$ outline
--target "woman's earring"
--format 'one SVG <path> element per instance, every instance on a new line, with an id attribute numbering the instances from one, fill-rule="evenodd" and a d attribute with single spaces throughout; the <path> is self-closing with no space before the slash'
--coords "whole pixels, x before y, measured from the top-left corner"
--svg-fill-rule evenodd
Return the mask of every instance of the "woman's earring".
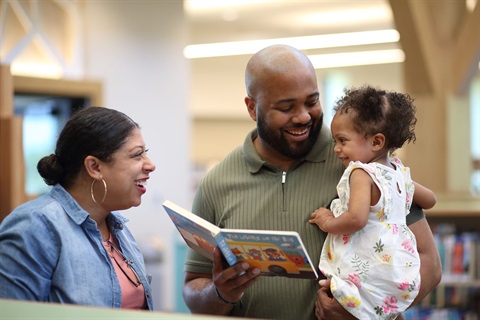
<path id="1" fill-rule="evenodd" d="M 107 193 L 107 185 L 104 179 L 103 178 L 99 179 L 103 182 L 104 188 L 104 194 L 102 199 L 100 203 L 100 204 L 103 203 L 106 197 Z M 91 187 L 91 197 L 95 204 L 97 202 L 94 195 L 93 189 L 94 185 L 97 180 L 94 179 L 92 182 Z"/>

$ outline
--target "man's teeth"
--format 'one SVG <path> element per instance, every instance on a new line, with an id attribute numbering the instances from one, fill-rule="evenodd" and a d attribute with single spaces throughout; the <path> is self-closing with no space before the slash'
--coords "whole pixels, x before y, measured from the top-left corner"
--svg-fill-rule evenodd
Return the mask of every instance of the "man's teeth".
<path id="1" fill-rule="evenodd" d="M 307 133 L 308 129 L 304 129 L 302 130 L 291 130 L 287 131 L 291 134 L 296 135 L 302 135 L 306 133 Z"/>

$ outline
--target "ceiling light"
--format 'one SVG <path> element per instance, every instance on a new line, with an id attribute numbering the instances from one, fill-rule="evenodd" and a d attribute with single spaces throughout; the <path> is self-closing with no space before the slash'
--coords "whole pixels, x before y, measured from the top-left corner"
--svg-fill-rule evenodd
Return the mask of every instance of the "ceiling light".
<path id="1" fill-rule="evenodd" d="M 271 3 L 275 0 L 227 0 L 229 1 L 221 0 L 185 0 L 184 3 L 184 7 L 187 12 L 209 11 L 218 9 L 233 8 L 237 8 L 241 6 L 247 6 L 258 5 L 262 3 Z"/>
<path id="2" fill-rule="evenodd" d="M 285 44 L 290 45 L 300 50 L 340 47 L 372 44 L 389 43 L 398 42 L 400 37 L 398 31 L 393 29 L 383 30 L 369 31 L 345 33 L 307 36 L 243 41 L 226 42 L 220 43 L 196 44 L 189 45 L 184 48 L 184 56 L 188 59 L 238 55 L 252 54 L 270 45 L 277 44 Z"/>
<path id="3" fill-rule="evenodd" d="M 473 12 L 477 4 L 477 0 L 466 0 L 466 6 L 469 12 Z"/>
<path id="4" fill-rule="evenodd" d="M 390 6 L 387 4 L 383 6 L 376 5 L 360 8 L 356 7 L 351 9 L 343 8 L 340 10 L 326 10 L 299 15 L 298 19 L 299 23 L 310 25 L 342 26 L 349 25 L 357 25 L 361 23 L 365 23 L 386 24 L 393 20 L 392 14 Z"/>
<path id="5" fill-rule="evenodd" d="M 383 50 L 365 51 L 342 53 L 328 54 L 310 55 L 308 56 L 314 66 L 315 69 L 320 69 L 337 67 L 341 67 L 365 65 L 379 64 L 398 63 L 404 62 L 405 58 L 404 52 L 400 49 L 392 49 L 390 50 Z"/>

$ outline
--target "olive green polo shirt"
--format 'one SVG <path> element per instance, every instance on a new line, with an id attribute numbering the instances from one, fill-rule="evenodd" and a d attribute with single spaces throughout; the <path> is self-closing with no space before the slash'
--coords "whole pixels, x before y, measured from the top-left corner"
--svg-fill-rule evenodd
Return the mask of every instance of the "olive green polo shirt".
<path id="1" fill-rule="evenodd" d="M 320 253 L 326 234 L 315 225 L 308 224 L 309 217 L 318 207 L 328 207 L 331 201 L 337 197 L 336 186 L 345 169 L 333 151 L 333 141 L 329 129 L 323 125 L 320 135 L 311 152 L 287 172 L 281 170 L 263 161 L 254 148 L 253 141 L 257 134 L 255 129 L 247 135 L 243 145 L 234 150 L 202 179 L 195 195 L 192 212 L 223 228 L 295 231 L 299 233 L 308 251 L 314 265 L 318 267 Z M 274 319 L 314 319 L 314 307 L 315 295 L 319 288 L 317 280 L 292 279 L 281 277 L 263 277 L 246 291 L 243 298 L 243 310 L 237 304 L 232 311 L 232 316 Z M 212 262 L 189 248 L 184 271 L 196 273 L 212 273 Z M 413 213 L 409 218 L 416 221 L 424 216 L 421 211 L 414 220 Z"/>

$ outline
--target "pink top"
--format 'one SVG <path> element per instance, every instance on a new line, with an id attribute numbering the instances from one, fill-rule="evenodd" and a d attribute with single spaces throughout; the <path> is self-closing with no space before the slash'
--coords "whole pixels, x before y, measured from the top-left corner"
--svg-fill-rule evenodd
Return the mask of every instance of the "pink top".
<path id="1" fill-rule="evenodd" d="M 130 309 L 145 309 L 146 301 L 143 286 L 134 272 L 125 261 L 124 255 L 119 253 L 119 248 L 111 233 L 108 241 L 104 241 L 103 244 L 109 255 L 115 270 L 122 292 L 122 303 L 120 307 Z M 136 287 L 129 279 L 129 278 L 138 285 Z M 116 250 L 112 249 L 112 244 L 114 244 Z M 124 274 L 128 274 L 128 277 Z"/>

